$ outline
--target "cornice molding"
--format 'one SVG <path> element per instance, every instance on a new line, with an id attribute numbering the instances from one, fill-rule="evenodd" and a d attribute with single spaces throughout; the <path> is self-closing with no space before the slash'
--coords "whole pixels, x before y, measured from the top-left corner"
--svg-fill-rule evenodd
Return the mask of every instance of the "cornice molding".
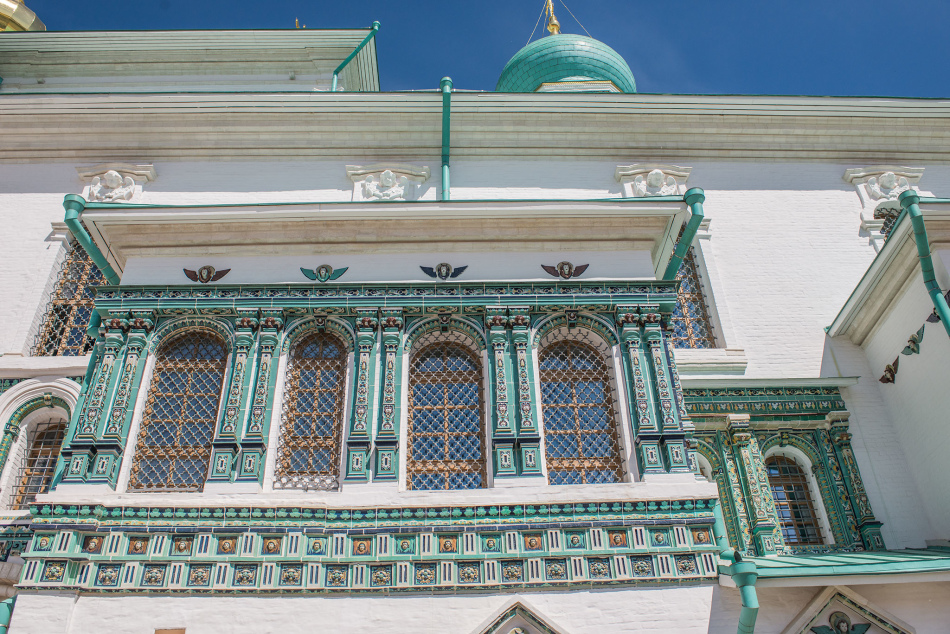
<path id="1" fill-rule="evenodd" d="M 541 94 L 459 93 L 453 97 L 453 158 L 484 157 L 593 157 L 623 162 L 633 156 L 659 162 L 701 159 L 831 161 L 865 164 L 888 164 L 950 161 L 950 100 L 801 97 L 723 97 L 549 93 Z M 0 161 L 36 161 L 59 160 L 108 161 L 207 159 L 234 160 L 342 157 L 346 160 L 430 162 L 441 155 L 441 99 L 437 93 L 227 93 L 103 94 L 6 94 L 0 102 L 0 114 L 9 124 Z"/>

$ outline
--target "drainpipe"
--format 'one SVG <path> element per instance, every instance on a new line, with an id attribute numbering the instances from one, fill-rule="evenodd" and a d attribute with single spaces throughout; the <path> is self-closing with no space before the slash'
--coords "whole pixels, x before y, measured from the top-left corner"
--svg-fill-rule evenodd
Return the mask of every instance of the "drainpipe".
<path id="1" fill-rule="evenodd" d="M 331 91 L 333 92 L 337 91 L 338 77 L 339 74 L 348 64 L 365 46 L 376 34 L 378 31 L 380 26 L 380 22 L 374 20 L 370 32 L 362 41 L 345 59 L 334 71 L 332 76 Z"/>
<path id="2" fill-rule="evenodd" d="M 908 190 L 900 195 L 898 199 L 903 209 L 910 217 L 912 223 L 924 284 L 947 333 L 950 337 L 950 308 L 936 280 L 926 229 L 922 213 L 919 208 L 920 196 L 913 190 Z"/>
<path id="3" fill-rule="evenodd" d="M 724 567 L 723 573 L 732 578 L 740 592 L 741 602 L 741 607 L 737 629 L 737 634 L 753 634 L 759 606 L 755 586 L 758 577 L 757 568 L 754 562 L 743 560 L 741 554 L 734 550 L 729 545 L 720 503 L 714 507 L 714 513 L 715 519 L 713 527 L 714 538 L 720 549 L 720 558 L 732 563 Z"/>
<path id="4" fill-rule="evenodd" d="M 66 211 L 65 216 L 65 223 L 73 235 L 94 262 L 99 268 L 110 284 L 117 286 L 120 282 L 120 278 L 94 243 L 80 221 L 80 218 L 86 203 L 85 199 L 75 194 L 66 194 L 63 205 Z"/>
<path id="5" fill-rule="evenodd" d="M 12 614 L 15 602 L 16 602 L 16 596 L 0 601 L 0 634 L 7 634 L 10 622 L 12 618 Z"/>
<path id="6" fill-rule="evenodd" d="M 450 77 L 443 77 L 440 83 L 442 97 L 442 201 L 450 201 L 450 176 L 449 172 L 451 140 L 450 131 L 451 103 L 451 92 L 453 87 L 453 83 Z"/>
<path id="7" fill-rule="evenodd" d="M 702 204 L 705 200 L 704 191 L 700 188 L 692 188 L 684 194 L 684 201 L 689 206 L 691 213 L 689 220 L 678 243 L 662 278 L 665 281 L 674 280 L 679 268 L 689 249 L 704 217 Z"/>

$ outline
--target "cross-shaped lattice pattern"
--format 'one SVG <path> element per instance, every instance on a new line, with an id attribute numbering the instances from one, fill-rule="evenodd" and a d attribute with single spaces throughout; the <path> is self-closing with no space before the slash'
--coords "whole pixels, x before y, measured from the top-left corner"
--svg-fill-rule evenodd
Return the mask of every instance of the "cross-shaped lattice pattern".
<path id="1" fill-rule="evenodd" d="M 484 427 L 482 384 L 482 365 L 477 355 L 467 344 L 467 339 L 455 333 L 429 333 L 415 343 L 410 363 L 410 401 L 407 472 L 408 488 L 418 490 L 480 488 L 486 486 L 486 466 L 483 449 Z"/>
<path id="2" fill-rule="evenodd" d="M 550 484 L 572 484 L 620 482 L 622 477 L 622 464 L 619 452 L 618 430 L 611 394 L 610 372 L 603 354 L 593 344 L 583 341 L 588 333 L 575 330 L 567 340 L 561 338 L 543 346 L 539 357 L 543 421 L 545 432 L 546 459 Z"/>
<path id="3" fill-rule="evenodd" d="M 219 405 L 226 369 L 227 349 L 223 340 L 208 330 L 192 329 L 178 335 L 162 345 L 157 354 L 154 373 L 137 445 L 129 488 L 141 490 L 201 490 L 207 474 Z"/>
<path id="4" fill-rule="evenodd" d="M 784 539 L 789 544 L 823 544 L 807 480 L 801 466 L 792 459 L 782 456 L 771 456 L 765 463 L 775 506 Z"/>
<path id="5" fill-rule="evenodd" d="M 293 345 L 290 355 L 290 364 L 286 382 L 281 439 L 278 451 L 278 475 L 319 475 L 338 476 L 341 446 L 346 356 L 346 346 L 335 336 L 328 333 L 316 333 L 305 336 Z"/>
<path id="6" fill-rule="evenodd" d="M 86 332 L 93 310 L 95 287 L 105 282 L 101 272 L 81 246 L 77 244 L 71 247 L 60 271 L 47 311 L 43 326 L 37 337 L 33 352 L 37 356 L 81 356 L 90 352 L 94 344 L 94 339 L 87 336 Z"/>
<path id="7" fill-rule="evenodd" d="M 26 459 L 21 463 L 18 480 L 14 490 L 13 509 L 28 509 L 30 504 L 35 501 L 37 495 L 48 491 L 51 483 L 64 438 L 67 425 L 66 421 L 52 421 L 38 424 L 29 435 Z"/>
<path id="8" fill-rule="evenodd" d="M 712 348 L 716 347 L 707 307 L 693 249 L 691 246 L 681 265 L 676 278 L 680 283 L 677 300 L 672 317 L 673 332 L 671 338 L 674 346 L 678 348 Z"/>

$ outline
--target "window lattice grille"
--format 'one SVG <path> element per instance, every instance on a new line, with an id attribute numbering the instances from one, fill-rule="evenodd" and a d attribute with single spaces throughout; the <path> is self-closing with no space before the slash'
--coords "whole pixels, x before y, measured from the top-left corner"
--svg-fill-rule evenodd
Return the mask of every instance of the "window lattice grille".
<path id="1" fill-rule="evenodd" d="M 694 250 L 691 246 L 681 265 L 676 277 L 680 284 L 675 308 L 672 317 L 673 330 L 671 339 L 675 348 L 712 348 L 716 347 L 706 302 L 696 263 Z"/>
<path id="2" fill-rule="evenodd" d="M 12 508 L 16 510 L 29 508 L 30 503 L 34 502 L 38 494 L 46 493 L 49 489 L 63 442 L 67 425 L 64 420 L 39 424 L 29 435 L 26 455 L 20 466 L 13 498 Z"/>
<path id="3" fill-rule="evenodd" d="M 416 342 L 410 363 L 409 382 L 409 418 L 407 474 L 408 489 L 416 490 L 472 489 L 486 487 L 486 465 L 483 448 L 484 429 L 483 374 L 481 361 L 462 335 L 454 333 L 431 333 Z"/>
<path id="4" fill-rule="evenodd" d="M 138 440 L 129 488 L 141 490 L 200 490 L 203 486 L 211 454 L 211 446 L 226 369 L 227 349 L 223 340 L 209 331 L 193 329 L 176 336 L 161 346 L 157 354 L 154 373 Z"/>
<path id="5" fill-rule="evenodd" d="M 800 465 L 792 459 L 782 456 L 772 456 L 765 461 L 769 481 L 782 532 L 786 543 L 793 545 L 798 544 L 802 545 L 823 544 L 814 507 L 806 477 Z"/>
<path id="6" fill-rule="evenodd" d="M 336 337 L 327 333 L 314 333 L 295 343 L 290 354 L 290 363 L 286 382 L 281 441 L 278 453 L 278 475 L 314 475 L 338 477 L 339 469 L 344 397 L 345 374 L 347 353 L 345 345 Z"/>
<path id="7" fill-rule="evenodd" d="M 548 345 L 543 345 L 539 356 L 542 410 L 545 433 L 546 460 L 550 484 L 612 483 L 620 482 L 623 474 L 615 412 L 611 392 L 611 374 L 604 355 L 590 339 L 588 332 L 575 329 L 566 337 L 562 333 Z"/>
<path id="8" fill-rule="evenodd" d="M 881 227 L 881 232 L 884 236 L 886 241 L 896 221 L 900 214 L 900 210 L 892 208 L 882 208 L 874 211 L 873 218 L 884 221 Z"/>
<path id="9" fill-rule="evenodd" d="M 94 301 L 94 289 L 105 281 L 101 272 L 82 247 L 78 244 L 74 244 L 67 253 L 49 303 L 43 325 L 37 337 L 33 353 L 37 356 L 80 356 L 90 353 L 94 344 L 94 339 L 88 336 L 86 332 L 92 313 Z"/>

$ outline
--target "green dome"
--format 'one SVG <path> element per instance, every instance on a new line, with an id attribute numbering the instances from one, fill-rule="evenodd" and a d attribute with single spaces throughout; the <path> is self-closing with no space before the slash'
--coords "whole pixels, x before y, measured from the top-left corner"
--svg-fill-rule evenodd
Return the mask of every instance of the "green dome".
<path id="1" fill-rule="evenodd" d="M 588 37 L 572 34 L 558 34 L 544 37 L 529 44 L 516 53 L 506 65 L 496 86 L 497 92 L 534 92 L 545 83 L 566 81 L 611 81 L 621 92 L 636 93 L 636 85 L 631 69 L 622 57 L 606 44 Z"/>

